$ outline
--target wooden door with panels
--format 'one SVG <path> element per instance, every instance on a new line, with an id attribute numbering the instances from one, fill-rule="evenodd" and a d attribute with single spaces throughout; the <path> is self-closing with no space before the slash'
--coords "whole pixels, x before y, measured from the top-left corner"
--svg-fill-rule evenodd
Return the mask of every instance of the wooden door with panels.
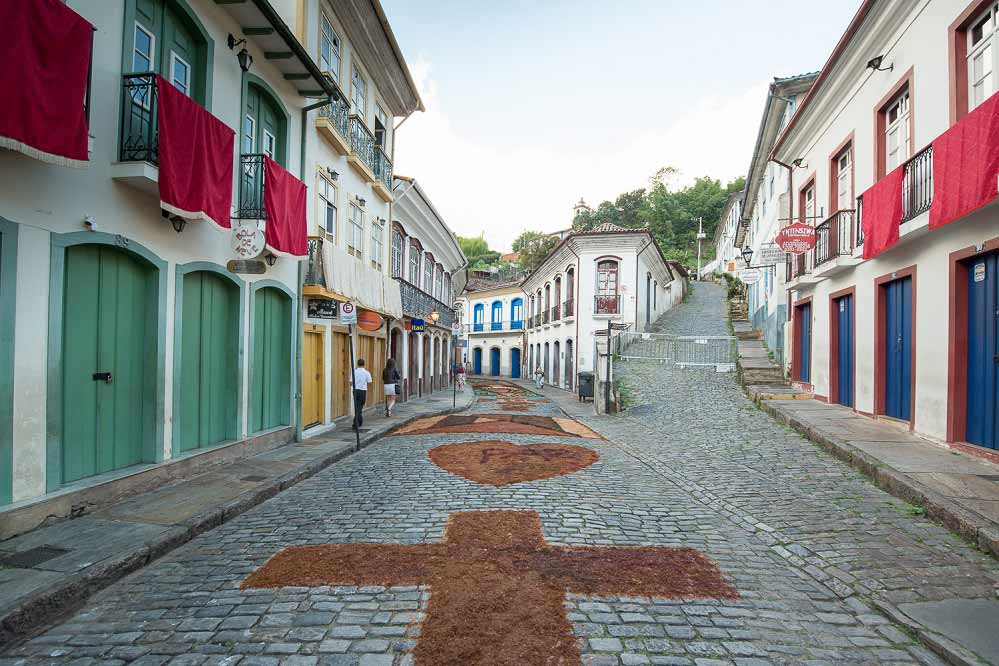
<path id="1" fill-rule="evenodd" d="M 318 325 L 306 323 L 303 327 L 302 366 L 302 423 L 305 428 L 323 423 L 325 419 L 325 328 Z"/>
<path id="2" fill-rule="evenodd" d="M 347 416 L 350 412 L 350 367 L 349 340 L 346 333 L 334 331 L 331 334 L 331 360 L 330 364 L 331 372 L 331 419 Z"/>

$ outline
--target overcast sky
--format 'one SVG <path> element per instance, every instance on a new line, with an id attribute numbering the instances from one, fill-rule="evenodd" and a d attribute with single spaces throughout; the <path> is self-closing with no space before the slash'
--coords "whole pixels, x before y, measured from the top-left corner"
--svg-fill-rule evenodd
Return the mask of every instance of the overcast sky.
<path id="1" fill-rule="evenodd" d="M 819 70 L 859 5 L 859 0 L 722 0 L 708 4 L 683 0 L 554 1 L 536 0 L 381 0 L 422 95 L 427 112 L 414 114 L 398 132 L 395 172 L 417 178 L 451 228 L 461 236 L 484 234 L 493 249 L 506 250 L 522 229 L 552 231 L 570 226 L 573 203 L 582 197 L 593 206 L 624 191 L 644 187 L 659 166 L 677 166 L 688 179 L 705 174 L 725 181 L 746 173 L 768 85 L 773 77 Z"/>

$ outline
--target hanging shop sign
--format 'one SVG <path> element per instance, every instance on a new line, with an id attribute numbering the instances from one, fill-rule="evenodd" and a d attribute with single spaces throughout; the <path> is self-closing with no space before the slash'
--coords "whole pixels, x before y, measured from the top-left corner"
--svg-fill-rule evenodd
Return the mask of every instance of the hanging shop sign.
<path id="1" fill-rule="evenodd" d="M 337 301 L 328 299 L 317 299 L 313 298 L 308 300 L 308 308 L 307 310 L 309 318 L 324 319 L 336 319 L 339 313 L 339 304 Z"/>
<path id="2" fill-rule="evenodd" d="M 237 259 L 227 261 L 226 267 L 229 272 L 236 274 L 264 274 L 266 271 L 266 266 L 264 260 L 254 259 L 249 259 L 245 260 Z"/>
<path id="3" fill-rule="evenodd" d="M 368 331 L 377 331 L 383 326 L 383 318 L 375 312 L 368 310 L 363 310 L 358 314 L 357 321 L 358 328 Z"/>
<path id="4" fill-rule="evenodd" d="M 425 320 L 421 319 L 410 319 L 410 325 L 409 330 L 416 332 L 422 332 L 426 330 L 426 324 Z"/>
<path id="5" fill-rule="evenodd" d="M 742 271 L 739 276 L 740 280 L 745 284 L 749 285 L 754 284 L 760 281 L 762 274 L 760 270 L 755 268 L 751 268 Z"/>
<path id="6" fill-rule="evenodd" d="M 231 231 L 231 246 L 234 254 L 240 259 L 252 259 L 261 255 L 265 248 L 265 236 L 263 231 L 254 224 L 241 224 L 233 227 Z"/>
<path id="7" fill-rule="evenodd" d="M 785 251 L 775 244 L 765 244 L 760 247 L 756 255 L 756 260 L 759 265 L 775 265 L 784 263 L 786 259 L 786 255 Z"/>
<path id="8" fill-rule="evenodd" d="M 792 254 L 799 255 L 814 248 L 816 240 L 815 228 L 808 224 L 801 222 L 787 226 L 780 230 L 775 239 L 775 244 L 785 252 Z"/>
<path id="9" fill-rule="evenodd" d="M 349 301 L 346 301 L 340 307 L 340 323 L 344 325 L 356 324 L 358 320 L 358 317 L 356 309 L 353 303 Z"/>

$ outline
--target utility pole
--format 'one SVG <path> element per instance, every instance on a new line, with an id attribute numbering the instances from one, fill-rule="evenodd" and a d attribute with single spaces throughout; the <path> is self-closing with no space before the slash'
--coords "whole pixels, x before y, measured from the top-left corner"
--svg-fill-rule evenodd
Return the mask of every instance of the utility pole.
<path id="1" fill-rule="evenodd" d="M 702 240 L 707 237 L 703 230 L 703 220 L 699 216 L 698 220 L 699 224 L 699 230 L 697 236 L 698 245 L 697 266 L 696 280 L 701 280 L 701 250 Z"/>

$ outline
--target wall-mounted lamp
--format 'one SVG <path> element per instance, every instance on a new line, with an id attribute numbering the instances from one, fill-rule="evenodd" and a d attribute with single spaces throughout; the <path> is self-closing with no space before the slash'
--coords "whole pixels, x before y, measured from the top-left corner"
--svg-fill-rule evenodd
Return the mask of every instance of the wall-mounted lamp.
<path id="1" fill-rule="evenodd" d="M 440 316 L 439 312 L 435 309 L 430 313 L 428 317 L 432 323 L 436 324 L 439 320 Z"/>
<path id="2" fill-rule="evenodd" d="M 243 72 L 248 72 L 254 60 L 245 47 L 237 54 L 237 58 L 240 67 Z M 246 40 L 245 38 L 237 40 L 230 32 L 227 37 L 227 44 L 230 50 L 234 50 L 236 46 L 246 44 Z"/>
<path id="3" fill-rule="evenodd" d="M 162 217 L 169 219 L 175 231 L 179 233 L 183 231 L 187 223 L 187 219 L 175 215 L 171 215 L 168 211 L 161 209 L 161 213 Z"/>
<path id="4" fill-rule="evenodd" d="M 338 180 L 339 174 L 338 172 L 333 169 L 327 166 L 326 170 L 331 180 L 335 182 Z"/>
<path id="5" fill-rule="evenodd" d="M 792 165 L 798 168 L 807 168 L 808 165 L 804 158 L 797 158 L 792 161 Z"/>
<path id="6" fill-rule="evenodd" d="M 893 63 L 887 68 L 882 68 L 881 65 L 882 65 L 884 56 L 883 55 L 879 55 L 869 60 L 866 67 L 875 71 L 893 71 Z"/>
<path id="7" fill-rule="evenodd" d="M 273 253 L 269 253 L 264 256 L 266 262 L 268 266 L 274 266 L 277 260 L 277 256 Z"/>
<path id="8" fill-rule="evenodd" d="M 366 202 L 363 198 L 358 195 L 354 195 L 358 203 L 362 208 L 365 207 Z"/>

